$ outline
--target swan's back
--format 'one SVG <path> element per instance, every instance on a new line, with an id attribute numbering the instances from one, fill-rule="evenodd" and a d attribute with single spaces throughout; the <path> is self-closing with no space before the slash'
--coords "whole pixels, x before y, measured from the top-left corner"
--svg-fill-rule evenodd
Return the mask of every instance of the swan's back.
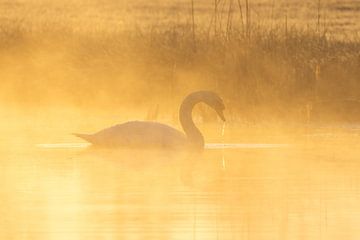
<path id="1" fill-rule="evenodd" d="M 179 131 L 167 125 L 155 122 L 143 121 L 132 121 L 110 127 L 91 135 L 86 135 L 78 134 L 76 135 L 86 140 L 96 146 L 107 147 L 127 147 L 146 148 L 150 147 L 161 148 L 180 148 L 185 147 L 186 143 L 187 143 L 185 135 Z"/>

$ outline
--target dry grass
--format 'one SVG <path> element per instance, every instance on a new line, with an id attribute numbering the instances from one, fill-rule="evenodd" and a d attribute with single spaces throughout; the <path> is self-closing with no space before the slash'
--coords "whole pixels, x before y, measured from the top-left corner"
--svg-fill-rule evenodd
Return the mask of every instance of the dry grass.
<path id="1" fill-rule="evenodd" d="M 145 27 L 128 24 L 126 28 L 119 28 L 126 23 L 110 25 L 98 18 L 92 18 L 88 24 L 81 20 L 86 14 L 73 20 L 70 13 L 60 8 L 59 13 L 51 18 L 51 11 L 43 13 L 41 21 L 35 22 L 35 15 L 24 20 L 14 17 L 17 21 L 0 21 L 0 29 L 1 101 L 5 104 L 13 104 L 21 106 L 75 105 L 86 108 L 112 108 L 119 105 L 130 107 L 142 105 L 146 107 L 160 103 L 161 109 L 171 109 L 187 92 L 199 89 L 212 89 L 224 96 L 229 110 L 228 114 L 236 118 L 245 118 L 249 121 L 258 121 L 262 119 L 294 119 L 305 118 L 304 110 L 309 102 L 339 99 L 360 99 L 360 42 L 354 38 L 334 38 L 326 32 L 328 28 L 315 25 L 307 28 L 296 28 L 287 21 L 271 22 L 271 28 L 251 18 L 251 8 L 249 13 L 248 1 L 232 2 L 233 6 L 229 6 L 222 12 L 215 11 L 216 15 L 207 19 L 207 24 L 196 24 L 196 8 L 193 16 L 179 21 L 167 19 L 166 24 L 150 24 Z M 45 9 L 45 2 L 42 7 L 31 8 L 33 15 L 36 9 Z M 235 12 L 242 3 L 242 12 Z"/>

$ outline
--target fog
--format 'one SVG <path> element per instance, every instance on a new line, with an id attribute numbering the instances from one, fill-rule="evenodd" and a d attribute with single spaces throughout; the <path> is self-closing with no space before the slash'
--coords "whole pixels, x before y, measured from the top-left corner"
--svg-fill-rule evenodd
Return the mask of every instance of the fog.
<path id="1" fill-rule="evenodd" d="M 72 1 L 0 1 L 0 133 L 0 215 L 0 239 L 262 239 L 358 239 L 359 205 L 360 108 L 359 7 L 356 1 L 218 1 L 194 1 L 194 10 L 190 1 Z M 200 90 L 215 91 L 222 100 L 226 122 L 210 107 L 204 103 L 197 104 L 192 111 L 192 119 L 206 140 L 204 150 L 131 148 L 97 148 L 72 133 L 95 133 L 102 129 L 133 120 L 161 122 L 183 132 L 179 117 L 180 106 L 187 95 Z"/>

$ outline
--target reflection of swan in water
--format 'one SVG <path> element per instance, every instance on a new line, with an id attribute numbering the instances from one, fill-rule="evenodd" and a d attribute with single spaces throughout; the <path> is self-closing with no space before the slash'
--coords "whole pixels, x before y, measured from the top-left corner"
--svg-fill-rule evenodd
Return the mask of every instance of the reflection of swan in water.
<path id="1" fill-rule="evenodd" d="M 203 136 L 192 120 L 192 110 L 195 105 L 200 102 L 204 102 L 215 110 L 223 121 L 225 121 L 223 111 L 225 108 L 223 102 L 219 96 L 213 92 L 207 91 L 199 91 L 190 94 L 185 98 L 180 107 L 179 118 L 185 134 L 167 125 L 155 122 L 141 121 L 133 121 L 120 124 L 114 126 L 100 131 L 94 134 L 74 134 L 77 136 L 91 143 L 95 146 L 106 147 L 136 147 L 140 148 L 145 147 L 168 148 L 184 148 L 202 149 L 204 146 L 204 140 Z"/>

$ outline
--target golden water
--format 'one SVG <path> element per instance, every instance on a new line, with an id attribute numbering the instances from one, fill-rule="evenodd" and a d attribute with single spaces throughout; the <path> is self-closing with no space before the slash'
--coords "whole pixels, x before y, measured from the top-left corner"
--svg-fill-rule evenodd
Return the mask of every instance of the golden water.
<path id="1" fill-rule="evenodd" d="M 302 143 L 278 146 L 244 145 L 230 145 L 226 149 L 208 148 L 201 154 L 129 150 L 107 151 L 94 150 L 66 145 L 57 148 L 50 145 L 30 146 L 14 149 L 2 147 L 0 166 L 1 171 L 0 178 L 0 239 L 142 239 L 360 239 L 360 164 L 357 135 L 351 137 L 355 140 L 344 145 L 343 139 L 313 136 Z"/>

